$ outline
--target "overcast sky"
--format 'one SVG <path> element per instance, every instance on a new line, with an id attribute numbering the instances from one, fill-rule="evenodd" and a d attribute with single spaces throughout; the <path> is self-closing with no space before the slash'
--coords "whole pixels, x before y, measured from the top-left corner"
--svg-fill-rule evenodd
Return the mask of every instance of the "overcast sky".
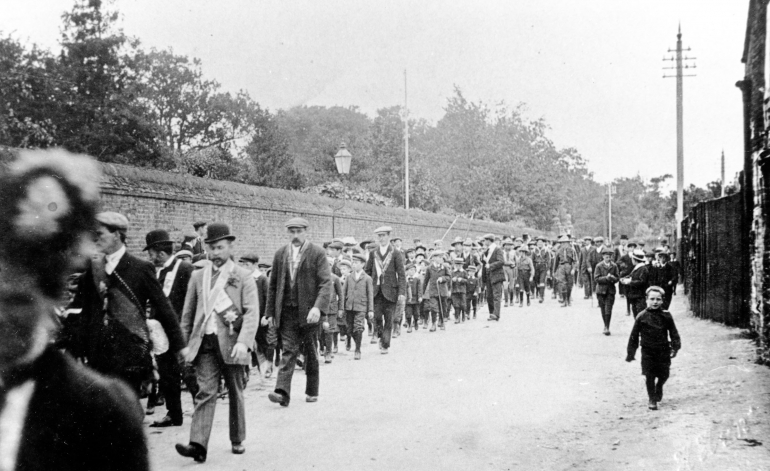
<path id="1" fill-rule="evenodd" d="M 549 135 L 558 147 L 577 147 L 600 182 L 639 173 L 646 178 L 676 171 L 675 79 L 663 79 L 664 55 L 676 45 L 677 25 L 681 20 L 684 44 L 693 48 L 690 55 L 697 58 L 697 77 L 684 79 L 685 184 L 703 185 L 720 177 L 720 154 L 724 147 L 728 182 L 741 169 L 742 119 L 741 94 L 734 84 L 744 76 L 741 59 L 749 0 L 604 0 L 519 1 L 447 0 L 265 0 L 119 0 L 114 4 L 122 14 L 122 26 L 128 35 L 138 37 L 147 48 L 173 48 L 174 52 L 201 58 L 206 76 L 217 80 L 228 90 L 246 89 L 257 102 L 273 110 L 298 105 L 355 105 L 371 116 L 378 108 L 404 103 L 403 70 L 408 70 L 410 115 L 438 121 L 455 84 L 473 101 L 525 103 L 529 118 L 544 118 L 551 128 Z M 57 47 L 62 12 L 71 8 L 72 0 L 0 0 L 0 32 L 53 48 Z"/>

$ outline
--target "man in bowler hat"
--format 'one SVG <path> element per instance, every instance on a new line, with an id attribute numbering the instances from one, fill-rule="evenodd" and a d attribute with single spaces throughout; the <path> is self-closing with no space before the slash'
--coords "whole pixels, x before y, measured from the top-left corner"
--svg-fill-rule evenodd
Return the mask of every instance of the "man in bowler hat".
<path id="1" fill-rule="evenodd" d="M 168 232 L 162 229 L 158 229 L 149 232 L 146 236 L 146 246 L 143 250 L 148 252 L 148 258 L 155 267 L 157 277 L 164 294 L 169 300 L 180 323 L 189 282 L 194 269 L 190 263 L 177 259 L 173 253 L 173 242 L 170 238 Z M 158 369 L 160 390 L 165 397 L 168 414 L 162 419 L 153 423 L 150 427 L 158 427 L 181 426 L 183 421 L 180 380 L 182 376 L 182 370 L 173 351 L 167 351 L 155 357 Z M 197 391 L 197 383 L 194 379 L 194 373 L 186 375 L 186 383 L 193 397 Z"/>
<path id="2" fill-rule="evenodd" d="M 208 228 L 206 243 L 209 256 L 202 268 L 193 272 L 184 305 L 182 319 L 182 331 L 190 349 L 185 359 L 194 364 L 199 386 L 188 445 L 176 444 L 176 450 L 181 455 L 202 462 L 206 460 L 208 443 L 213 423 L 220 379 L 224 377 L 229 397 L 229 418 L 231 449 L 234 454 L 241 454 L 246 451 L 242 443 L 246 435 L 245 413 L 243 391 L 245 384 L 244 366 L 248 366 L 250 361 L 249 351 L 256 335 L 259 312 L 259 304 L 256 285 L 248 271 L 234 263 L 231 257 L 234 237 L 225 223 L 211 223 Z"/>
<path id="3" fill-rule="evenodd" d="M 324 248 L 307 240 L 308 220 L 299 217 L 288 220 L 285 225 L 291 242 L 278 250 L 274 257 L 268 290 L 268 304 L 265 314 L 269 324 L 276 328 L 282 340 L 283 353 L 279 369 L 275 390 L 267 395 L 271 401 L 287 408 L 291 397 L 291 382 L 298 356 L 301 352 L 305 357 L 305 371 L 307 379 L 305 392 L 307 402 L 316 402 L 319 394 L 319 369 L 316 345 L 318 324 L 322 317 L 328 313 L 332 290 L 331 272 Z"/>

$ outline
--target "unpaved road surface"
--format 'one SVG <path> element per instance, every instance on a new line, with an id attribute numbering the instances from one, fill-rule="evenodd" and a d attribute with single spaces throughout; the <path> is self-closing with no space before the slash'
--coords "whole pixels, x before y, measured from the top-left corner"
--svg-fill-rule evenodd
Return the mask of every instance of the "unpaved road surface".
<path id="1" fill-rule="evenodd" d="M 417 470 L 770 470 L 770 369 L 753 363 L 753 344 L 738 330 L 694 318 L 687 313 L 684 296 L 675 296 L 672 310 L 683 340 L 683 349 L 675 360 L 659 411 L 649 411 L 639 362 L 625 363 L 625 349 L 633 318 L 625 316 L 625 300 L 617 298 L 611 336 L 603 336 L 600 312 L 586 300 L 577 299 L 571 308 L 560 308 L 554 299 L 525 308 L 505 307 L 500 323 L 486 322 L 486 307 L 480 310 L 478 319 L 433 333 L 422 330 L 395 338 L 389 355 L 380 355 L 375 345 L 365 344 L 362 361 L 354 361 L 352 353 L 341 350 L 331 365 L 321 365 L 321 396 L 315 405 L 304 402 L 304 374 L 298 370 L 294 377 L 294 396 L 289 408 L 282 408 L 266 400 L 275 380 L 263 380 L 254 371 L 246 391 L 248 437 L 244 456 L 229 453 L 226 400 L 219 403 L 206 464 L 198 464 L 177 455 L 172 445 L 188 441 L 192 407 L 189 395 L 185 397 L 185 425 L 166 429 L 147 429 L 154 469 L 161 470 L 194 469 L 227 470 Z M 163 406 L 147 422 L 163 416 Z"/>

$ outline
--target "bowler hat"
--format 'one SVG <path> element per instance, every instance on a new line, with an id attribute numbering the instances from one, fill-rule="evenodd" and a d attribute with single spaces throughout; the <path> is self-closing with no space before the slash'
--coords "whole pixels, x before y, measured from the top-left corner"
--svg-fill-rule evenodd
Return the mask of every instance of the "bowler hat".
<path id="1" fill-rule="evenodd" d="M 146 246 L 142 251 L 147 251 L 148 250 L 157 244 L 164 243 L 174 243 L 170 239 L 168 232 L 162 229 L 156 229 L 147 233 L 146 238 Z"/>
<path id="2" fill-rule="evenodd" d="M 231 241 L 237 238 L 231 234 L 229 226 L 223 223 L 212 223 L 208 225 L 207 234 L 207 239 L 204 241 L 207 245 L 221 240 L 229 240 Z"/>

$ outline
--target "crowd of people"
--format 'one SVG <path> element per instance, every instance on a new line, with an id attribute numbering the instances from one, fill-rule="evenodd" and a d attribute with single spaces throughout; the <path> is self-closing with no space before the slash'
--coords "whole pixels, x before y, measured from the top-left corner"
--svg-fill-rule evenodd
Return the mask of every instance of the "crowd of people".
<path id="1" fill-rule="evenodd" d="M 188 443 L 175 446 L 180 455 L 205 462 L 217 400 L 227 394 L 232 453 L 245 453 L 246 419 L 243 392 L 252 367 L 268 378 L 277 370 L 276 384 L 268 399 L 284 408 L 290 405 L 292 378 L 298 365 L 306 371 L 305 401 L 316 402 L 319 396 L 319 360 L 331 364 L 340 347 L 354 352 L 354 360 L 361 360 L 364 335 L 386 355 L 397 337 L 425 330 L 432 333 L 476 319 L 481 307 L 487 307 L 489 322 L 500 322 L 503 307 L 530 308 L 533 300 L 545 304 L 549 287 L 562 307 L 570 307 L 575 279 L 588 299 L 595 294 L 608 336 L 617 285 L 636 321 L 629 343 L 627 360 L 632 361 L 641 336 L 643 374 L 647 375 L 651 407 L 660 400 L 670 364 L 669 350 L 679 350 L 680 341 L 668 309 L 679 275 L 666 244 L 645 253 L 644 244 L 621 237 L 619 246 L 610 247 L 602 237 L 584 238 L 581 245 L 567 233 L 556 238 L 488 234 L 453 238 L 447 249 L 441 238 L 428 246 L 416 238 L 408 248 L 389 225 L 373 229 L 373 239 L 337 238 L 319 245 L 308 240 L 309 221 L 297 216 L 285 222 L 287 242 L 267 263 L 245 245 L 238 246 L 228 223 L 199 221 L 192 224 L 195 233 L 175 241 L 163 227 L 146 233 L 143 257 L 128 252 L 126 242 L 130 221 L 120 212 L 98 212 L 98 172 L 88 159 L 59 152 L 25 152 L 2 176 L 3 212 L 0 230 L 4 239 L 0 262 L 2 283 L 0 327 L 20 334 L 0 341 L 0 405 L 13 402 L 38 421 L 55 400 L 50 378 L 37 378 L 38 371 L 55 375 L 57 392 L 94 398 L 88 406 L 99 404 L 114 428 L 102 435 L 99 423 L 66 423 L 73 411 L 58 412 L 60 419 L 39 426 L 51 436 L 76 432 L 81 436 L 73 443 L 60 443 L 50 453 L 64 453 L 72 463 L 22 469 L 107 469 L 92 453 L 77 458 L 69 447 L 88 447 L 91 439 L 114 461 L 108 469 L 148 469 L 141 407 L 137 399 L 153 384 L 146 413 L 163 398 L 168 413 L 150 427 L 182 426 L 182 390 L 188 390 L 195 405 Z M 30 455 L 23 440 L 16 445 L 14 464 L 47 463 L 46 459 Z M 73 274 L 76 258 L 90 242 L 95 249 L 79 271 Z M 16 387 L 32 383 L 29 391 Z"/>

